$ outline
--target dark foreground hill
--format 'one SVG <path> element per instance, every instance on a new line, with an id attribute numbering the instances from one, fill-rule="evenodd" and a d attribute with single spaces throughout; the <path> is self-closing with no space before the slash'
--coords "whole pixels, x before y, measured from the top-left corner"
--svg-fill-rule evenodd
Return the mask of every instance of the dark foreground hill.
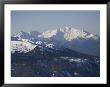
<path id="1" fill-rule="evenodd" d="M 88 55 L 78 52 L 65 48 L 61 48 L 60 50 L 51 49 L 47 49 L 43 50 L 40 48 L 36 47 L 35 49 L 27 53 L 23 53 L 15 52 L 15 53 L 11 55 L 12 60 L 11 61 L 11 76 L 14 77 L 95 77 L 100 76 L 100 58 L 96 56 Z"/>

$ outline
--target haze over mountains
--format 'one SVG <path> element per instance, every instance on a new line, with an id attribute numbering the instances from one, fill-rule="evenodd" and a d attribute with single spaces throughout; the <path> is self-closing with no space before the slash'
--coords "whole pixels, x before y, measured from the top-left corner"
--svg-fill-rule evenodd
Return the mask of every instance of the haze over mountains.
<path id="1" fill-rule="evenodd" d="M 100 76 L 100 37 L 84 30 L 78 30 L 73 28 L 67 27 L 63 29 L 62 28 L 45 31 L 42 33 L 36 32 L 38 31 L 26 32 L 22 31 L 15 34 L 16 35 L 11 36 L 11 76 L 14 77 L 96 77 Z"/>
<path id="2" fill-rule="evenodd" d="M 64 28 L 55 29 L 46 31 L 42 32 L 44 33 L 37 32 L 39 31 L 26 32 L 22 31 L 17 33 L 12 36 L 11 37 L 11 46 L 12 52 L 16 51 L 20 51 L 26 53 L 24 52 L 28 52 L 32 50 L 39 45 L 45 45 L 45 47 L 47 47 L 55 49 L 59 49 L 64 47 L 69 49 L 72 50 L 77 51 L 82 53 L 96 56 L 100 56 L 100 37 L 97 35 L 95 35 L 86 31 L 81 29 L 82 30 L 75 29 L 70 27 L 66 27 Z M 18 45 L 22 45 L 21 47 Z"/>

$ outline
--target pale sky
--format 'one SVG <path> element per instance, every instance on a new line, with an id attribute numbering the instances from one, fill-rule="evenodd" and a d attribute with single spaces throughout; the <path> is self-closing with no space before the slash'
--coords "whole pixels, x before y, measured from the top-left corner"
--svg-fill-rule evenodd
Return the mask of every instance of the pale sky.
<path id="1" fill-rule="evenodd" d="M 11 14 L 11 34 L 12 34 L 22 31 L 28 32 L 33 31 L 37 31 L 42 32 L 48 30 L 59 28 L 68 27 L 68 26 L 78 29 L 82 29 L 83 27 L 83 29 L 88 31 L 94 34 L 96 34 L 100 35 L 100 11 L 73 11 L 75 10 L 71 11 L 39 11 L 35 10 L 37 11 L 12 11 Z"/>

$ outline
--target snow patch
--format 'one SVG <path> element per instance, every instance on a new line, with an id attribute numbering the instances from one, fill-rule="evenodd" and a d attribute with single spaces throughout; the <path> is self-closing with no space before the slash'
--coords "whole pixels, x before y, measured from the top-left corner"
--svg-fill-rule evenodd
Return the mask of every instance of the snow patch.
<path id="1" fill-rule="evenodd" d="M 54 44 L 46 44 L 46 47 L 50 48 L 54 48 Z"/>
<path id="2" fill-rule="evenodd" d="M 11 53 L 13 53 L 17 51 L 21 53 L 24 52 L 22 53 L 26 53 L 32 50 L 37 46 L 35 45 L 34 45 L 26 41 L 11 41 Z"/>
<path id="3" fill-rule="evenodd" d="M 75 62 L 79 63 L 83 61 L 80 59 L 69 59 L 69 62 Z"/>

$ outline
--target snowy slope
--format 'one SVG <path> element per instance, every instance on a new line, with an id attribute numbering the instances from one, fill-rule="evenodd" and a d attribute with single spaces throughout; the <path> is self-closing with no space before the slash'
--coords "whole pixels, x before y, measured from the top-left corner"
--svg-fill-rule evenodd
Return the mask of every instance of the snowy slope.
<path id="1" fill-rule="evenodd" d="M 12 34 L 12 38 L 18 38 L 18 40 L 27 39 L 32 41 L 36 41 L 34 40 L 38 39 L 38 36 L 40 33 L 36 31 L 28 32 L 20 31 L 22 32 L 15 33 L 13 36 Z"/>
<path id="2" fill-rule="evenodd" d="M 36 41 L 35 43 L 27 40 L 26 39 L 22 39 L 22 41 L 11 41 L 11 53 L 19 52 L 20 53 L 24 53 L 31 52 L 31 51 L 35 49 L 33 48 L 38 48 L 43 51 L 50 51 L 50 49 L 55 49 L 54 46 L 55 45 L 51 43 L 47 43 L 40 41 Z"/>
<path id="3" fill-rule="evenodd" d="M 82 29 L 80 30 L 72 28 L 66 27 L 67 28 L 62 28 L 53 30 L 49 30 L 45 32 L 43 32 L 41 36 L 43 39 L 44 40 L 49 41 L 47 42 L 51 42 L 55 44 L 55 46 L 59 48 L 63 46 L 64 47 L 66 47 L 70 49 L 78 51 L 84 53 L 94 55 L 100 56 L 100 37 L 97 35 L 95 35 L 86 31 Z"/>
<path id="4" fill-rule="evenodd" d="M 81 30 L 76 29 L 67 27 L 63 28 L 62 28 L 51 30 L 46 31 L 42 33 L 40 33 L 36 31 L 28 32 L 24 32 L 22 31 L 17 33 L 11 37 L 11 76 L 18 77 L 62 77 L 99 77 L 100 75 L 100 37 L 98 36 L 81 29 Z"/>
<path id="5" fill-rule="evenodd" d="M 37 46 L 30 43 L 31 42 L 21 41 L 11 41 L 11 53 L 13 53 L 17 51 L 18 52 L 23 53 L 21 52 L 26 53 L 32 50 Z"/>
<path id="6" fill-rule="evenodd" d="M 68 41 L 72 41 L 72 40 L 80 38 L 85 39 L 90 39 L 90 38 L 95 40 L 99 38 L 95 35 L 93 35 L 93 34 L 86 31 L 82 29 L 80 30 L 72 28 L 66 27 L 64 28 L 62 28 L 53 30 L 49 30 L 45 32 L 42 33 L 41 37 L 46 38 L 51 38 L 55 36 L 63 36 L 61 37 L 56 37 L 56 39 L 60 38 L 64 39 Z"/>
<path id="7" fill-rule="evenodd" d="M 43 45 L 41 46 L 45 45 L 45 47 L 50 47 L 50 48 L 54 47 L 58 48 L 58 49 L 62 47 L 66 47 L 70 49 L 78 51 L 84 53 L 93 55 L 100 56 L 100 37 L 97 35 L 95 35 L 86 31 L 83 29 L 76 29 L 69 27 L 64 27 L 66 28 L 62 28 L 50 30 L 45 31 L 42 33 L 36 32 L 38 31 L 26 32 L 22 31 L 18 33 L 17 33 L 11 37 L 12 39 L 12 41 L 23 41 L 21 42 L 25 41 L 38 45 Z"/>
<path id="8" fill-rule="evenodd" d="M 19 39 L 17 40 L 26 39 L 30 39 L 29 33 L 22 31 L 20 32 L 19 32 L 13 35 L 12 37 L 15 37 Z"/>
<path id="9" fill-rule="evenodd" d="M 64 39 L 68 41 L 72 41 L 72 40 L 81 38 L 82 39 L 92 39 L 96 40 L 99 39 L 99 36 L 93 34 L 86 31 L 82 29 L 80 29 L 80 30 L 69 27 L 64 27 L 66 28 L 62 28 L 50 30 L 45 31 L 42 33 L 36 32 L 38 31 L 26 32 L 22 31 L 17 33 L 12 36 L 13 37 L 18 37 L 20 39 L 29 39 L 30 40 L 34 39 L 43 38 L 48 39 L 46 38 L 50 39 L 51 38 L 58 39 L 62 40 L 60 39 Z"/>

